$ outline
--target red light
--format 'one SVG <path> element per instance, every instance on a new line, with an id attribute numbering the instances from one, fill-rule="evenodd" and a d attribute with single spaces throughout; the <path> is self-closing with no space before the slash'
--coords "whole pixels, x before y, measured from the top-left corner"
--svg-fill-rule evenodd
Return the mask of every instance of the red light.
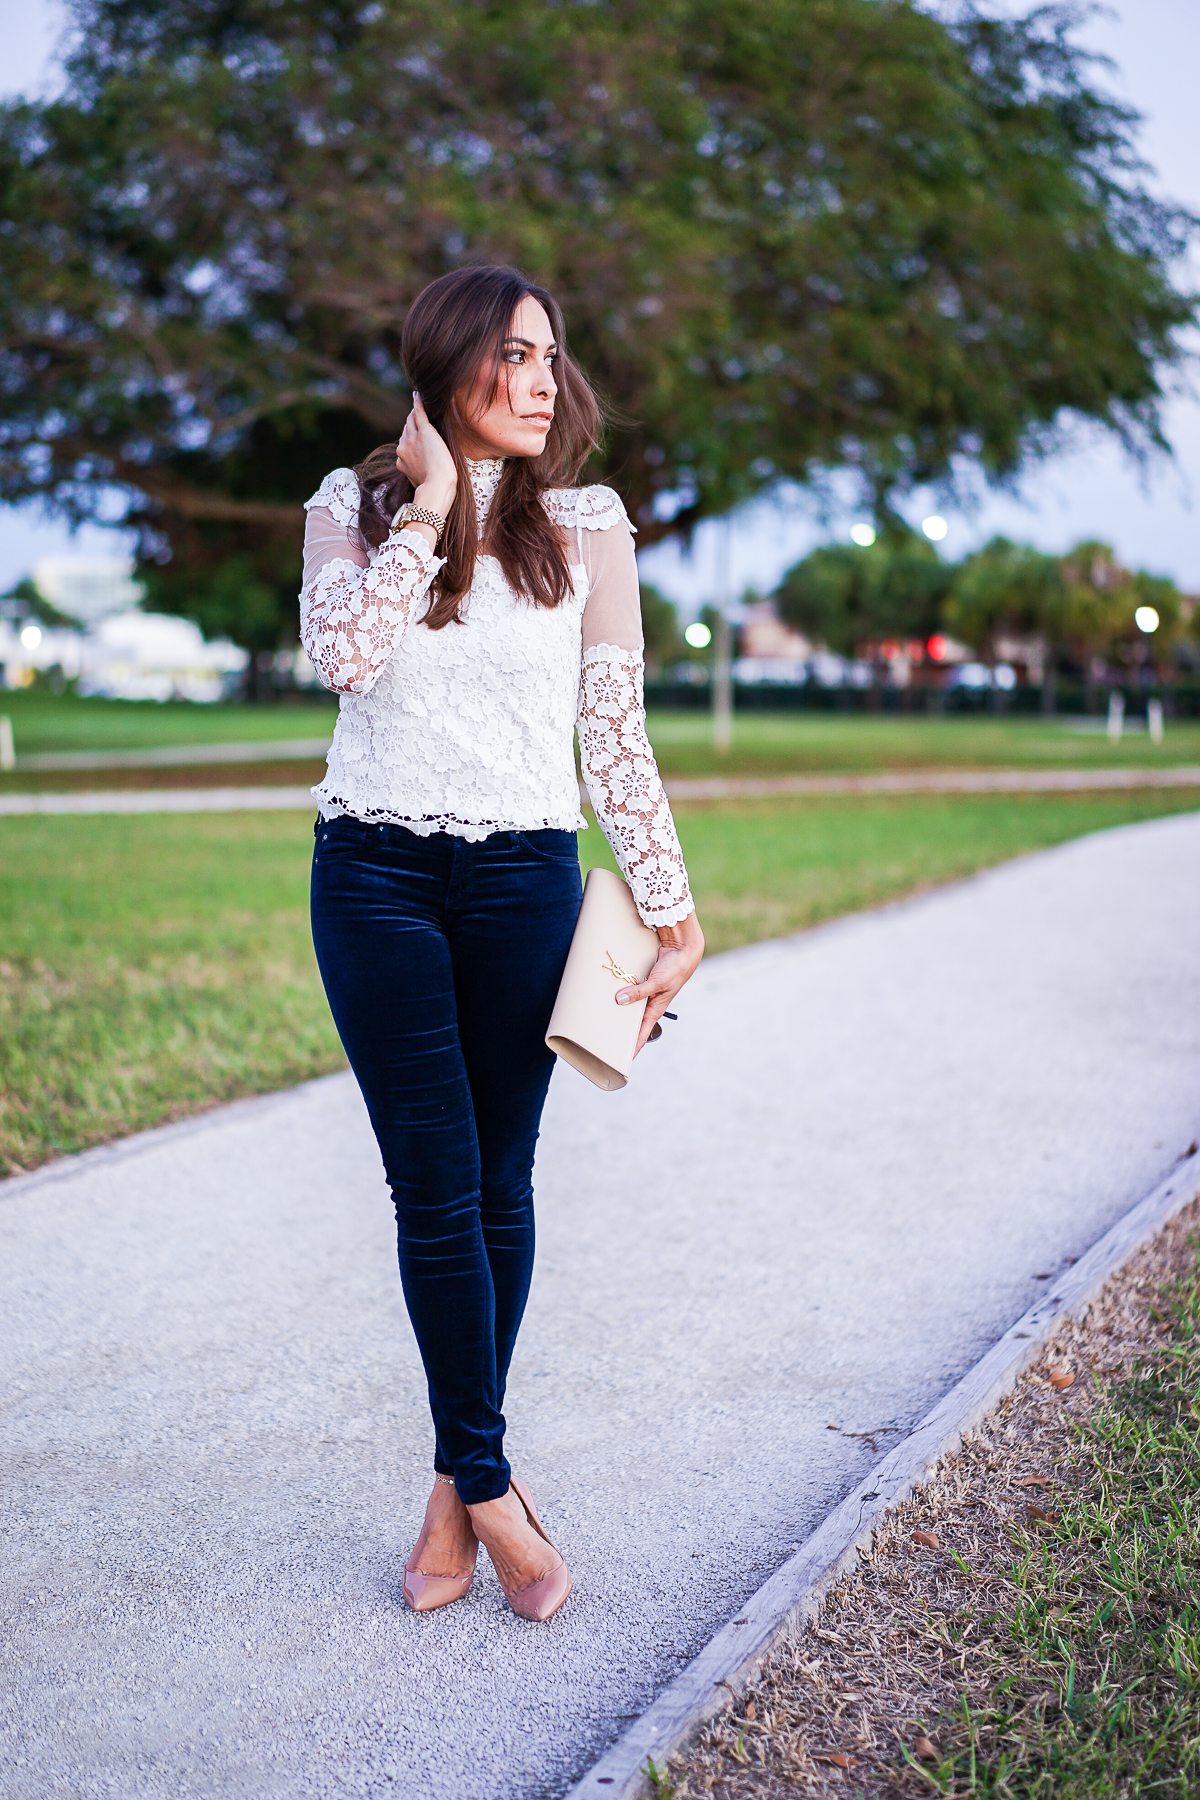
<path id="1" fill-rule="evenodd" d="M 936 662 L 940 662 L 945 659 L 948 647 L 948 640 L 943 634 L 936 634 L 928 640 L 928 652 L 931 659 Z"/>

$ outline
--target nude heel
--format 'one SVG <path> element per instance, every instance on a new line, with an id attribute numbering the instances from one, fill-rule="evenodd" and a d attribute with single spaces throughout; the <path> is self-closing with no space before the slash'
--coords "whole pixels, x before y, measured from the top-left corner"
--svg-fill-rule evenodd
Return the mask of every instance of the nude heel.
<path id="1" fill-rule="evenodd" d="M 510 1606 L 519 1616 L 534 1622 L 546 1622 L 559 1610 L 572 1591 L 572 1578 L 565 1562 L 560 1556 L 559 1564 L 544 1577 L 514 1593 L 504 1587 L 505 1596 Z M 516 1475 L 510 1475 L 510 1486 L 522 1503 L 529 1523 L 538 1534 L 550 1547 L 554 1547 L 541 1523 L 533 1498 L 525 1484 Z"/>
<path id="2" fill-rule="evenodd" d="M 428 1541 L 429 1529 L 427 1504 L 425 1521 L 415 1546 L 405 1566 L 403 1589 L 405 1601 L 412 1610 L 423 1612 L 434 1610 L 465 1597 L 472 1584 L 478 1553 L 478 1539 L 475 1540 L 470 1569 L 462 1576 L 428 1576 L 420 1572 L 419 1563 Z M 437 1473 L 434 1481 L 453 1486 L 452 1479 Z"/>

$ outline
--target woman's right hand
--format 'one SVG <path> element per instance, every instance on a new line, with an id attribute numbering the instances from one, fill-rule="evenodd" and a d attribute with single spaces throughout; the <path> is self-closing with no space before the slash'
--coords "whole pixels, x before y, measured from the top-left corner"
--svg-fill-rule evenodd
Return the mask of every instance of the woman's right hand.
<path id="1" fill-rule="evenodd" d="M 444 518 L 448 515 L 456 494 L 457 474 L 454 460 L 444 440 L 429 421 L 419 394 L 414 391 L 413 406 L 397 446 L 397 467 L 413 484 L 415 504 L 429 508 Z"/>

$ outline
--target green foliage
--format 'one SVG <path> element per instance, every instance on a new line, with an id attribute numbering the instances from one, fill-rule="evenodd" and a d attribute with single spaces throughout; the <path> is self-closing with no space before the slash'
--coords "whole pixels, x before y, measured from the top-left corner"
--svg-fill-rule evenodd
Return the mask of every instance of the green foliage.
<path id="1" fill-rule="evenodd" d="M 927 541 L 911 533 L 894 532 L 867 548 L 841 544 L 818 548 L 786 572 L 774 597 L 782 619 L 815 641 L 850 657 L 861 644 L 882 639 L 924 639 L 940 628 L 944 606 L 955 574 Z"/>
<path id="2" fill-rule="evenodd" d="M 1048 555 L 1000 536 L 963 561 L 955 572 L 943 619 L 949 632 L 980 652 L 989 662 L 995 660 L 997 637 L 1041 635 L 1054 642 L 1060 635 L 1066 600 L 1065 585 L 1059 561 Z"/>
<path id="3" fill-rule="evenodd" d="M 682 637 L 676 607 L 653 585 L 643 582 L 641 586 L 641 610 L 647 672 L 652 679 L 667 665 L 691 654 Z"/>
<path id="4" fill-rule="evenodd" d="M 1169 279 L 1193 222 L 1143 193 L 1132 152 L 1135 116 L 1095 90 L 1068 8 L 1039 7 L 1025 19 L 989 19 L 968 8 L 950 25 L 905 0 L 499 0 L 487 7 L 464 0 L 221 0 L 70 0 L 75 41 L 61 98 L 0 108 L 0 499 L 42 497 L 71 519 L 95 516 L 123 489 L 148 562 L 169 551 L 214 609 L 229 559 L 250 558 L 256 585 L 292 583 L 300 504 L 327 469 L 396 434 L 409 402 L 397 349 L 404 309 L 427 280 L 461 263 L 512 259 L 561 292 L 578 354 L 620 411 L 595 475 L 620 485 L 650 542 L 773 483 L 847 466 L 876 494 L 951 477 L 963 459 L 999 478 L 1053 443 L 1063 417 L 1095 419 L 1133 443 L 1157 441 L 1161 375 L 1194 308 Z M 278 633 L 295 628 L 281 596 Z"/>
<path id="5" fill-rule="evenodd" d="M 1066 648 L 1075 663 L 1090 673 L 1093 659 L 1114 640 L 1131 621 L 1135 605 L 1131 575 L 1119 565 L 1111 548 L 1095 540 L 1078 544 L 1060 563 L 1065 598 L 1055 634 L 1058 642 Z"/>
<path id="6" fill-rule="evenodd" d="M 77 626 L 78 621 L 63 613 L 44 598 L 33 579 L 25 578 L 16 583 L 0 600 L 0 617 L 7 617 L 15 621 L 32 620 L 52 628 Z"/>
<path id="7" fill-rule="evenodd" d="M 998 658 L 997 642 L 1005 637 L 1042 639 L 1051 664 L 1061 659 L 1092 675 L 1097 657 L 1134 667 L 1156 666 L 1164 672 L 1184 641 L 1187 625 L 1183 597 L 1170 579 L 1122 568 L 1109 546 L 1090 540 L 1057 558 L 999 535 L 957 564 L 945 563 L 922 537 L 894 530 L 867 549 L 845 544 L 818 547 L 785 573 L 773 597 L 780 617 L 814 640 L 848 656 L 879 639 L 923 639 L 943 628 L 991 663 Z M 1140 632 L 1135 623 L 1136 609 L 1152 605 L 1161 621 L 1153 635 Z"/>

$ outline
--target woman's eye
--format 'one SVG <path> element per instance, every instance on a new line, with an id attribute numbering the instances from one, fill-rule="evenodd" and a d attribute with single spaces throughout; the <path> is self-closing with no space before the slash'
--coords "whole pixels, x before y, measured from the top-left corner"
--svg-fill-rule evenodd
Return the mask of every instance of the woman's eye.
<path id="1" fill-rule="evenodd" d="M 524 352 L 520 350 L 515 350 L 505 354 L 504 360 L 509 363 L 521 364 L 524 360 Z"/>

